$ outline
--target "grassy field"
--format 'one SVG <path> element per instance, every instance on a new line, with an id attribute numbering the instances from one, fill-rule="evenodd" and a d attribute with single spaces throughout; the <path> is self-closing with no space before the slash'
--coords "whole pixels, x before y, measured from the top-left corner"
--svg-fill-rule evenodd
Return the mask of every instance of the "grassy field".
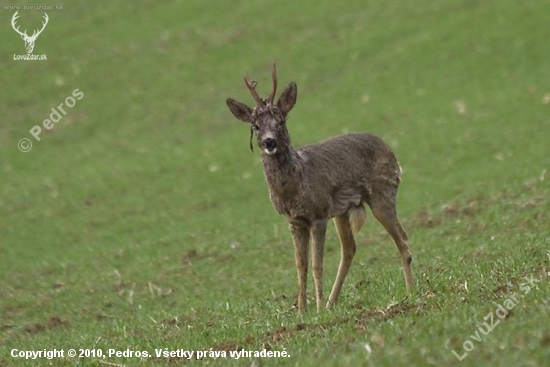
<path id="1" fill-rule="evenodd" d="M 189 362 L 194 365 L 229 366 L 547 366 L 550 360 L 550 184 L 550 49 L 548 45 L 549 2 L 498 0 L 401 1 L 291 2 L 261 0 L 92 2 L 65 1 L 63 11 L 48 11 L 49 23 L 37 40 L 33 54 L 47 54 L 47 61 L 15 61 L 13 55 L 26 54 L 23 41 L 9 25 L 15 10 L 1 9 L 0 87 L 0 366 L 170 366 L 184 363 L 185 358 L 156 356 L 155 350 L 223 351 Z M 247 72 L 258 81 L 261 95 L 269 93 L 269 66 L 277 61 L 281 87 L 294 80 L 299 86 L 298 102 L 287 123 L 295 146 L 313 143 L 343 132 L 370 131 L 390 143 L 405 171 L 398 202 L 401 220 L 409 233 L 417 288 L 407 297 L 397 249 L 371 214 L 358 238 L 358 252 L 335 310 L 298 315 L 293 308 L 297 287 L 294 253 L 285 218 L 276 215 L 269 200 L 258 154 L 248 151 L 248 126 L 235 120 L 224 103 L 227 96 L 253 104 L 242 79 Z M 333 282 L 340 255 L 335 229 L 329 225 L 325 258 L 325 293 Z M 75 88 L 84 94 L 49 131 L 41 125 L 61 103 L 68 104 Z M 11 355 L 14 351 L 64 350 L 65 358 L 25 360 Z M 20 11 L 19 25 L 30 30 L 39 27 L 43 11 Z M 285 358 L 230 357 L 230 350 L 286 352 Z M 109 349 L 122 352 L 148 351 L 150 358 L 109 354 Z M 24 137 L 34 145 L 24 154 L 17 144 Z M 68 349 L 84 350 L 84 358 L 67 358 Z M 42 126 L 39 142 L 28 132 L 36 125 Z M 314 304 L 310 274 L 309 303 Z"/>

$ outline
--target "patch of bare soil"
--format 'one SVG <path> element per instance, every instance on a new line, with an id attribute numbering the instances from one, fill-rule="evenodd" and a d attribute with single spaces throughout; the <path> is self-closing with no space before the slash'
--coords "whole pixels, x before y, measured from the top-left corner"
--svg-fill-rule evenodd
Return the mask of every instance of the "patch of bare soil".
<path id="1" fill-rule="evenodd" d="M 280 326 L 273 330 L 265 333 L 259 336 L 249 336 L 240 341 L 227 341 L 212 347 L 212 350 L 223 350 L 228 351 L 244 349 L 248 345 L 260 345 L 262 349 L 273 350 L 273 344 L 277 344 L 292 337 L 294 335 L 301 332 L 312 331 L 324 333 L 333 328 L 348 324 L 355 325 L 356 330 L 366 330 L 368 324 L 377 320 L 388 320 L 403 314 L 412 313 L 421 313 L 426 311 L 426 302 L 422 302 L 414 304 L 405 299 L 398 303 L 393 303 L 384 308 L 364 309 L 357 306 L 358 310 L 354 316 L 348 316 L 333 320 L 329 322 L 314 324 L 299 323 L 293 326 Z M 384 343 L 383 339 L 375 338 L 374 342 L 379 343 Z M 435 295 L 426 294 L 425 297 L 434 297 Z"/>
<path id="2" fill-rule="evenodd" d="M 68 325 L 68 323 L 66 320 L 62 320 L 60 317 L 54 316 L 49 319 L 45 324 L 37 323 L 29 324 L 23 329 L 26 333 L 30 334 L 34 334 L 45 331 L 50 330 L 61 327 L 64 327 Z"/>

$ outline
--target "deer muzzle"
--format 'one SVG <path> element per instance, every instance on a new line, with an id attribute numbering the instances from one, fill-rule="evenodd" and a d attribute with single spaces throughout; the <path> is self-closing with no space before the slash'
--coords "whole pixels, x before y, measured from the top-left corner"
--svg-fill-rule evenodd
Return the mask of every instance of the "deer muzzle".
<path id="1" fill-rule="evenodd" d="M 264 152 L 269 155 L 275 154 L 277 150 L 277 144 L 276 140 L 270 137 L 268 137 L 263 140 Z"/>

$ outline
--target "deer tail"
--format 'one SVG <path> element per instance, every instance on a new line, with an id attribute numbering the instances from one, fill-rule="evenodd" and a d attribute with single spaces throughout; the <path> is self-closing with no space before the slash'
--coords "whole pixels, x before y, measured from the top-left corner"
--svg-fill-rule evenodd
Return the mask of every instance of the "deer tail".
<path id="1" fill-rule="evenodd" d="M 350 224 L 353 234 L 356 234 L 360 229 L 366 220 L 367 216 L 365 208 L 363 204 L 359 204 L 361 205 L 353 206 L 349 209 L 348 214 Z"/>

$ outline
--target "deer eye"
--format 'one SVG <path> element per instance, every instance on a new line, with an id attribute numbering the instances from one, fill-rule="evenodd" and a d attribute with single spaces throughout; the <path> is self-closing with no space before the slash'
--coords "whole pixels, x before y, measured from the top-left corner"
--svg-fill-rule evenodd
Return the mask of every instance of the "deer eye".
<path id="1" fill-rule="evenodd" d="M 255 124 L 252 124 L 252 129 L 257 132 L 258 130 L 259 132 L 259 125 Z"/>

